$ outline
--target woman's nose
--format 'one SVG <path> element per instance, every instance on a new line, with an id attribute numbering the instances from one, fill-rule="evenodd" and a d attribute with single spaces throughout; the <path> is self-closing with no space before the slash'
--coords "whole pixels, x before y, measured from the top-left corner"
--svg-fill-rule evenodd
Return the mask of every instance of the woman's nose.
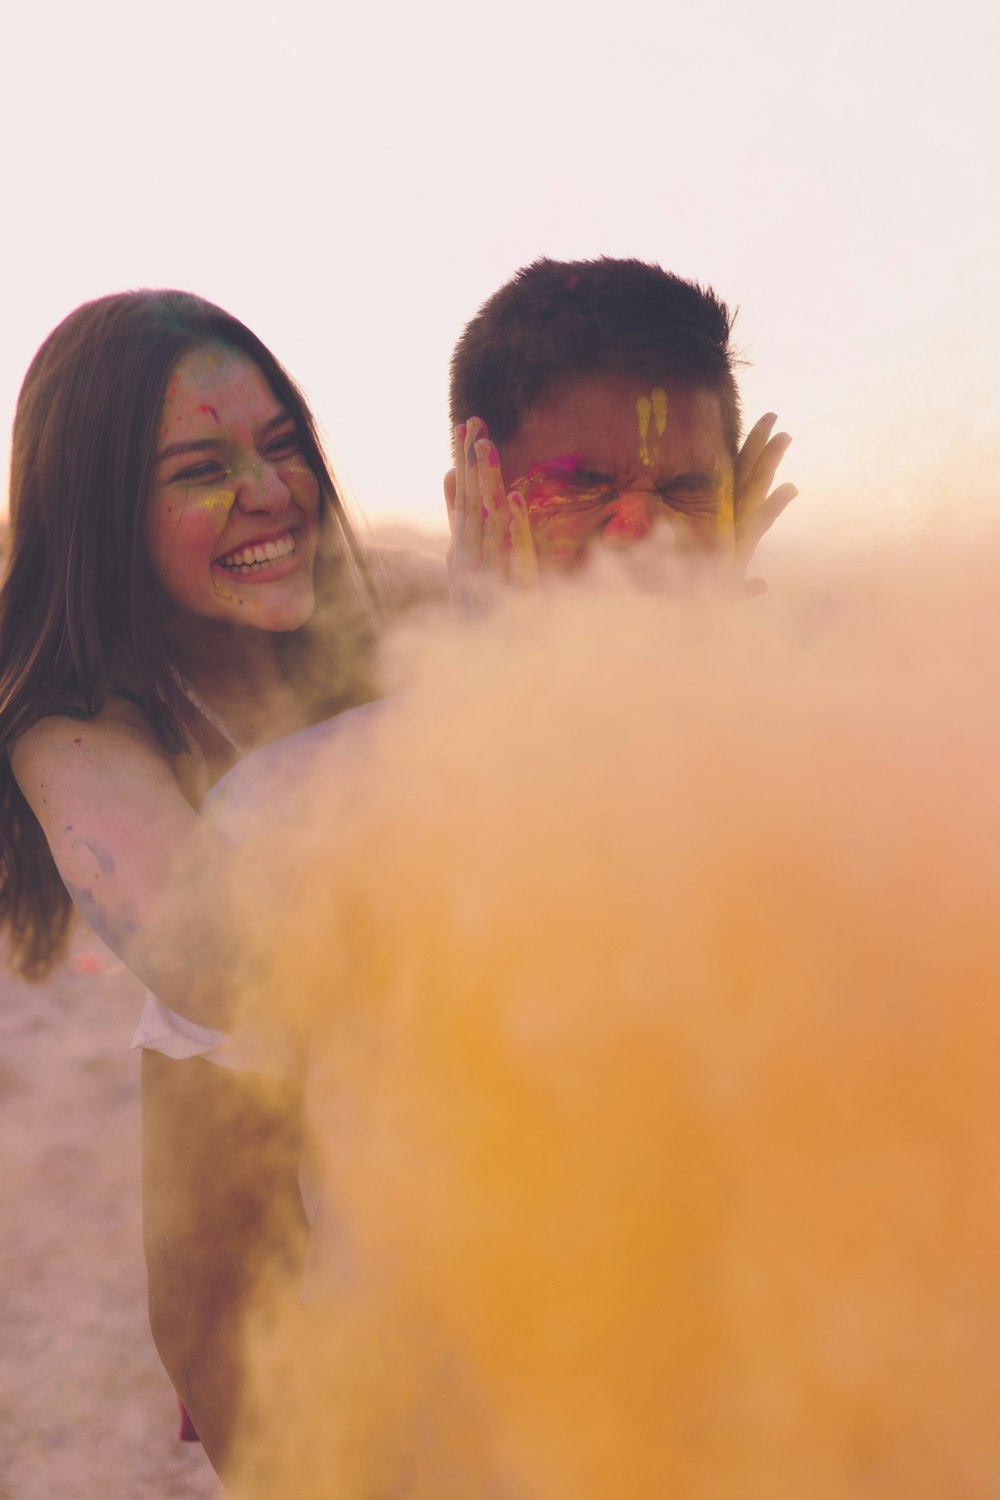
<path id="1" fill-rule="evenodd" d="M 265 462 L 254 460 L 246 465 L 237 475 L 237 504 L 246 512 L 276 513 L 284 509 L 290 500 L 291 491 L 273 466 Z"/>

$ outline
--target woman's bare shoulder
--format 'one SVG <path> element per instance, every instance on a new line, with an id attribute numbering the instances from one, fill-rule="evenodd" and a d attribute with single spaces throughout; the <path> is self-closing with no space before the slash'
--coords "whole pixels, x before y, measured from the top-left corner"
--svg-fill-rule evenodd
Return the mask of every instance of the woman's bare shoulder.
<path id="1" fill-rule="evenodd" d="M 129 698 L 119 694 L 110 694 L 103 708 L 96 715 L 86 716 L 81 701 L 81 716 L 71 713 L 49 713 L 37 719 L 19 738 L 16 743 L 18 750 L 22 751 L 45 745 L 56 745 L 66 740 L 73 744 L 77 738 L 84 737 L 95 743 L 107 738 L 120 737 L 123 733 L 143 735 L 151 739 L 155 738 L 140 708 Z"/>
<path id="2" fill-rule="evenodd" d="M 65 765 L 93 766 L 95 762 L 106 763 L 111 769 L 123 759 L 138 757 L 144 760 L 168 762 L 140 709 L 126 697 L 110 695 L 102 711 L 91 717 L 78 717 L 68 714 L 49 714 L 35 721 L 15 742 L 10 751 L 11 766 L 17 781 L 30 800 L 30 788 L 38 779 Z"/>

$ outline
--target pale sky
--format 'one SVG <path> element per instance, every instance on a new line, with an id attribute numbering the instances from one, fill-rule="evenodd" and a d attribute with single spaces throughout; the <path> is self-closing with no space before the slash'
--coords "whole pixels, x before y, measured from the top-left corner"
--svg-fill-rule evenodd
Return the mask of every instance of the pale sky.
<path id="1" fill-rule="evenodd" d="M 587 6 L 515 0 L 487 9 L 453 2 L 309 5 L 303 0 L 187 0 L 157 8 L 129 0 L 6 0 L 0 106 L 3 271 L 0 415 L 8 431 L 23 370 L 48 330 L 81 301 L 124 288 L 167 284 L 204 293 L 259 332 L 307 391 L 351 496 L 368 519 L 441 528 L 441 476 L 448 462 L 446 387 L 448 355 L 467 317 L 513 270 L 537 257 L 638 256 L 708 283 L 740 311 L 737 345 L 751 364 L 741 375 L 748 420 L 771 408 L 795 439 L 781 474 L 803 490 L 784 528 L 790 538 L 833 526 L 846 538 L 883 519 L 895 526 L 933 505 L 952 515 L 996 505 L 1000 459 L 1000 212 L 996 181 L 1000 23 L 994 6 L 962 0 L 943 8 L 909 0 L 758 0 Z"/>

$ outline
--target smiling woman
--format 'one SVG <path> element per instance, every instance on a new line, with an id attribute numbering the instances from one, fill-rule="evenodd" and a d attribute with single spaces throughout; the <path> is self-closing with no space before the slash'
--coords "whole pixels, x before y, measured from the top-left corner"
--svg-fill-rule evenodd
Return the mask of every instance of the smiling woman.
<path id="1" fill-rule="evenodd" d="M 178 292 L 138 292 L 105 298 L 78 309 L 48 337 L 25 378 L 14 428 L 9 565 L 0 601 L 0 917 L 14 965 L 30 978 L 42 978 L 63 947 L 73 895 L 93 926 L 158 993 L 180 992 L 193 1019 L 218 1021 L 217 998 L 177 958 L 178 944 L 149 939 L 170 917 L 165 883 L 172 860 L 201 841 L 196 810 L 205 792 L 244 750 L 303 727 L 363 698 L 375 608 L 367 574 L 301 394 L 267 348 L 238 320 L 196 297 Z"/>
<path id="2" fill-rule="evenodd" d="M 200 810 L 205 794 L 245 751 L 306 728 L 372 696 L 371 664 L 379 607 L 305 401 L 281 365 L 248 328 L 219 308 L 187 293 L 154 290 L 107 297 L 79 308 L 54 330 L 37 354 L 23 383 L 13 433 L 8 567 L 0 599 L 0 923 L 9 963 L 30 979 L 43 979 L 64 950 L 73 906 L 153 992 L 137 1038 L 144 1055 L 146 1245 L 153 1337 L 215 1464 L 222 1462 L 232 1402 L 241 1307 L 267 1254 L 298 1255 L 301 1081 L 284 1067 L 264 1101 L 232 1072 L 237 1044 L 227 1034 L 239 937 L 227 918 L 228 849 Z M 291 1234 L 276 1248 L 263 1227 L 279 1207 Z"/>

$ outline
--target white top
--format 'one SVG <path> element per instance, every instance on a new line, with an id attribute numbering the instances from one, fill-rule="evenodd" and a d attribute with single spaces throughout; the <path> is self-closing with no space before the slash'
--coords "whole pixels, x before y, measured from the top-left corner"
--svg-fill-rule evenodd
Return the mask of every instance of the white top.
<path id="1" fill-rule="evenodd" d="M 234 848 L 240 844 L 240 827 L 261 804 L 271 807 L 274 797 L 295 788 L 319 751 L 349 725 L 362 721 L 380 705 L 373 703 L 350 710 L 246 756 L 222 778 L 207 796 L 204 810 L 214 816 L 222 834 Z M 178 1061 L 198 1056 L 225 1068 L 291 1077 L 303 1075 L 303 1058 L 281 1028 L 229 1033 L 195 1023 L 165 1005 L 147 989 L 146 1002 L 131 1045 L 133 1049 L 151 1049 Z M 177 679 L 192 703 L 215 724 L 215 719 L 186 683 Z M 235 745 L 223 725 L 215 725 Z"/>
<path id="2" fill-rule="evenodd" d="M 147 989 L 145 1004 L 131 1044 L 133 1049 L 151 1049 L 178 1061 L 198 1056 L 225 1068 L 282 1077 L 299 1077 L 303 1071 L 303 1060 L 285 1032 L 279 1029 L 228 1033 L 193 1022 L 165 1005 Z"/>

